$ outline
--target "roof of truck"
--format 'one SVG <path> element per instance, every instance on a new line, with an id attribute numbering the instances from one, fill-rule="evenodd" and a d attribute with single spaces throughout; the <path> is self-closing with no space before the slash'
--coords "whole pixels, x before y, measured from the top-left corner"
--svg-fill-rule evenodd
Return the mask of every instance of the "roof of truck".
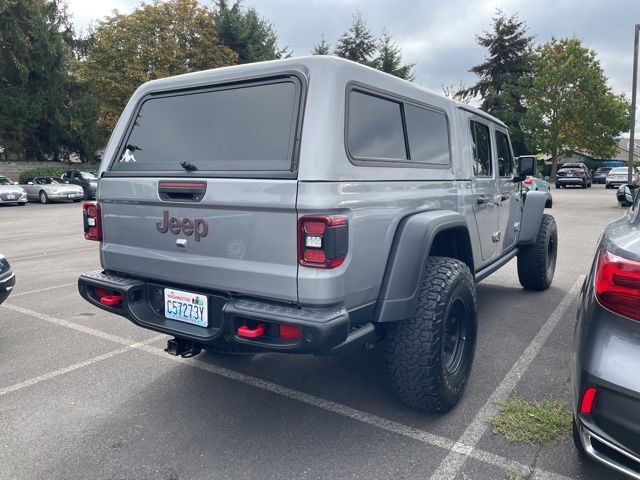
<path id="1" fill-rule="evenodd" d="M 312 55 L 285 59 L 230 66 L 179 75 L 150 81 L 142 85 L 138 90 L 173 89 L 207 83 L 214 77 L 216 81 L 224 81 L 225 77 L 234 78 L 246 76 L 263 76 L 285 71 L 304 70 L 315 76 L 332 75 L 331 70 L 342 70 L 351 69 L 361 80 L 363 76 L 369 77 L 371 82 L 375 84 L 377 79 L 382 80 L 386 83 L 395 82 L 404 89 L 409 88 L 440 97 L 457 107 L 488 119 L 506 128 L 505 124 L 495 117 L 477 108 L 446 97 L 442 94 L 410 81 L 404 80 L 386 73 L 352 61 L 333 56 Z"/>

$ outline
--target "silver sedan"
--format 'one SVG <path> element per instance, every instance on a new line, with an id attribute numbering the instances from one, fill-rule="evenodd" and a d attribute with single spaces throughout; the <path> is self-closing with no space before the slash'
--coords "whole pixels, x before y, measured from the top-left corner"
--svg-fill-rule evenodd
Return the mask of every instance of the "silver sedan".
<path id="1" fill-rule="evenodd" d="M 66 183 L 62 180 L 51 177 L 34 177 L 25 181 L 21 186 L 25 189 L 29 200 L 35 201 L 39 201 L 44 204 L 48 203 L 52 201 L 70 200 L 77 202 L 83 199 L 84 193 L 81 186 Z"/>
<path id="2" fill-rule="evenodd" d="M 16 183 L 3 176 L 0 176 L 0 204 L 12 204 L 25 205 L 27 202 L 27 195 L 25 190 Z"/>

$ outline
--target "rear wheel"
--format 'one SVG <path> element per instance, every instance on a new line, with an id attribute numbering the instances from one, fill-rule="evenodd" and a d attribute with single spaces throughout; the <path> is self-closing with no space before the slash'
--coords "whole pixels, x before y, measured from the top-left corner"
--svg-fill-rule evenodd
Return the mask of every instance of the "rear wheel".
<path id="1" fill-rule="evenodd" d="M 396 395 L 405 404 L 426 411 L 445 412 L 451 409 L 462 397 L 474 358 L 477 329 L 475 284 L 471 273 L 466 264 L 456 259 L 441 257 L 430 257 L 428 261 L 421 280 L 418 304 L 413 318 L 393 323 L 387 331 L 385 354 L 388 377 Z"/>
<path id="2" fill-rule="evenodd" d="M 574 445 L 579 454 L 586 457 L 586 452 L 583 445 L 581 441 L 576 422 L 574 417 L 572 424 L 572 434 Z"/>
<path id="3" fill-rule="evenodd" d="M 586 189 L 588 186 L 588 185 L 587 181 L 583 181 L 582 185 L 581 186 L 582 189 Z"/>
<path id="4" fill-rule="evenodd" d="M 517 259 L 517 263 L 518 277 L 521 284 L 525 289 L 532 290 L 546 290 L 551 285 L 555 271 L 557 252 L 557 228 L 555 220 L 551 215 L 543 214 L 537 237 L 534 244 L 521 247 Z"/>
<path id="5" fill-rule="evenodd" d="M 90 200 L 90 196 L 91 197 L 88 189 L 84 187 L 82 187 L 83 189 L 83 198 L 86 200 Z"/>
<path id="6" fill-rule="evenodd" d="M 41 191 L 39 194 L 39 198 L 41 203 L 43 204 L 47 204 L 49 201 L 48 197 L 45 191 Z"/>

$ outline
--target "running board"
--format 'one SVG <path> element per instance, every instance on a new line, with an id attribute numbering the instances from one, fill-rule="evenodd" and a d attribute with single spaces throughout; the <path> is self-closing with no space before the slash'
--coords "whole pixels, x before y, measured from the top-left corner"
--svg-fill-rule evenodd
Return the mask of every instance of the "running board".
<path id="1" fill-rule="evenodd" d="M 515 257 L 516 257 L 519 251 L 518 248 L 514 248 L 509 252 L 505 255 L 486 267 L 478 271 L 475 275 L 475 282 L 478 283 L 486 278 L 497 270 L 504 266 L 507 263 Z"/>

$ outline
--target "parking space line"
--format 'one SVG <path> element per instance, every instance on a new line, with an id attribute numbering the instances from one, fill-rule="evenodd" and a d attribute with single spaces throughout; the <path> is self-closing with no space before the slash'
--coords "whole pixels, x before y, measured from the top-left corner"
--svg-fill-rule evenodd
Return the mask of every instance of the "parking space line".
<path id="1" fill-rule="evenodd" d="M 33 290 L 24 292 L 17 293 L 13 293 L 11 297 L 11 298 L 15 298 L 31 294 L 39 293 L 55 289 L 63 288 L 74 285 L 77 285 L 77 282 L 72 282 L 70 283 L 69 283 L 38 289 Z"/>
<path id="2" fill-rule="evenodd" d="M 65 374 L 85 367 L 113 357 L 134 349 L 146 344 L 154 342 L 166 336 L 160 335 L 151 339 L 131 344 L 126 347 L 115 350 L 68 366 L 37 376 L 16 384 L 6 387 L 0 389 L 0 396 L 8 394 L 39 383 Z"/>
<path id="3" fill-rule="evenodd" d="M 98 250 L 96 246 L 92 246 L 94 247 L 80 248 L 74 249 L 49 252 L 43 252 L 39 254 L 23 256 L 21 257 L 12 257 L 10 260 L 11 264 L 17 261 L 46 257 L 63 254 L 68 254 L 87 251 L 94 250 L 97 252 Z"/>
<path id="4" fill-rule="evenodd" d="M 577 296 L 585 277 L 584 275 L 580 275 L 574 284 L 547 320 L 519 358 L 493 392 L 457 441 L 474 449 L 489 427 L 489 420 L 495 416 L 499 410 L 498 403 L 506 401 L 554 329 L 562 318 Z M 466 454 L 452 450 L 442 462 L 432 476 L 430 480 L 449 480 L 458 476 L 461 468 L 468 457 Z"/>
<path id="5" fill-rule="evenodd" d="M 464 458 L 472 458 L 504 469 L 508 469 L 525 476 L 533 475 L 533 477 L 548 480 L 572 480 L 568 477 L 539 469 L 535 469 L 516 461 L 479 449 L 460 441 L 456 442 L 447 438 L 347 406 L 265 380 L 195 359 L 186 359 L 167 355 L 162 348 L 152 346 L 147 344 L 165 336 L 164 335 L 136 344 L 126 339 L 81 325 L 11 304 L 3 304 L 0 309 L 4 308 L 106 340 L 125 345 L 127 348 L 114 351 L 135 349 L 149 353 L 166 361 L 173 361 L 189 367 L 195 368 L 288 398 L 361 422 L 386 431 L 419 441 L 424 444 L 449 451 L 449 455 L 454 451 L 464 453 Z M 77 363 L 77 369 L 90 364 L 91 360 Z"/>

